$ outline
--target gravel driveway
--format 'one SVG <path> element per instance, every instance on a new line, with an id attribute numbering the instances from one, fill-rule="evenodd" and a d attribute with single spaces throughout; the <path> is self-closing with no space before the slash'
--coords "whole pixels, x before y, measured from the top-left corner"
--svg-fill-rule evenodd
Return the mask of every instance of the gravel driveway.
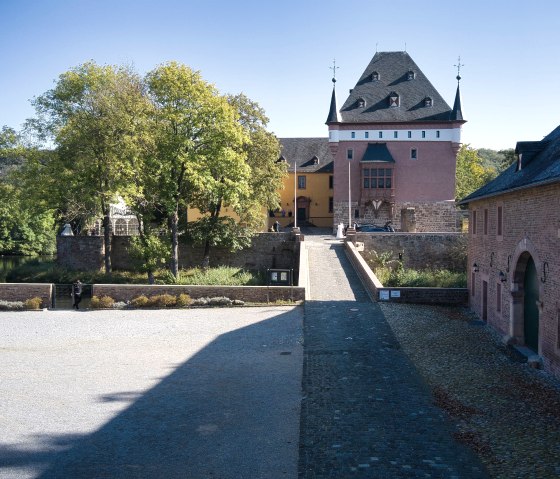
<path id="1" fill-rule="evenodd" d="M 509 357 L 495 334 L 471 313 L 461 308 L 379 303 L 401 347 L 410 358 L 420 374 L 432 389 L 435 404 L 443 409 L 455 424 L 455 439 L 472 448 L 482 459 L 492 478 L 509 479 L 560 478 L 560 383 L 541 371 L 535 370 Z"/>
<path id="2" fill-rule="evenodd" d="M 301 392 L 302 340 L 301 326 L 303 313 L 300 307 L 139 311 L 111 311 L 83 312 L 61 311 L 0 313 L 0 478 L 16 478 L 293 478 L 297 477 L 297 454 Z"/>

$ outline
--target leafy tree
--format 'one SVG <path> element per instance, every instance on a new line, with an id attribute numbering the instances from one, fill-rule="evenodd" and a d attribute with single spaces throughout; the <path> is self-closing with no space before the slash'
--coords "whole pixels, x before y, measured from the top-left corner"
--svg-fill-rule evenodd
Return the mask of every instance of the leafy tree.
<path id="1" fill-rule="evenodd" d="M 482 165 L 486 168 L 493 168 L 499 173 L 505 170 L 510 165 L 515 161 L 514 149 L 509 149 L 497 151 L 489 149 L 481 148 L 477 150 L 479 156 L 482 160 Z"/>
<path id="2" fill-rule="evenodd" d="M 472 148 L 468 145 L 462 145 L 457 156 L 456 181 L 456 197 L 458 200 L 467 196 L 491 180 L 496 177 L 496 170 L 491 167 L 485 167 L 480 156 L 478 154 L 477 150 Z"/>
<path id="3" fill-rule="evenodd" d="M 149 105 L 144 94 L 142 79 L 128 68 L 117 66 L 102 66 L 89 62 L 61 74 L 55 87 L 33 101 L 38 117 L 31 124 L 39 134 L 53 142 L 57 151 L 46 164 L 35 163 L 32 167 L 41 171 L 45 184 L 41 189 L 44 194 L 56 201 L 56 206 L 66 220 L 73 220 L 82 225 L 98 217 L 103 216 L 106 273 L 111 273 L 110 205 L 119 194 L 125 198 L 135 193 L 136 182 L 132 181 L 145 145 L 143 141 L 147 136 L 147 114 Z"/>
<path id="4" fill-rule="evenodd" d="M 148 277 L 148 283 L 154 284 L 154 274 L 157 269 L 162 267 L 168 263 L 170 256 L 170 251 L 168 245 L 168 239 L 155 230 L 141 232 L 139 236 L 132 237 L 130 251 L 132 257 L 136 259 L 139 264 L 141 272 L 147 273 Z"/>
<path id="5" fill-rule="evenodd" d="M 502 158 L 500 163 L 497 168 L 498 172 L 501 172 L 508 168 L 508 167 L 516 161 L 515 154 L 515 150 L 513 149 L 505 149 L 507 150 L 502 150 L 498 151 L 498 153 Z"/>
<path id="6" fill-rule="evenodd" d="M 215 201 L 222 197 L 231 204 L 236 204 L 239 195 L 236 182 L 244 183 L 247 173 L 243 161 L 242 145 L 247 141 L 245 133 L 237 122 L 236 112 L 211 84 L 204 81 L 199 73 L 179 63 L 169 62 L 148 73 L 146 79 L 150 97 L 154 106 L 155 152 L 148 160 L 146 172 L 150 179 L 150 186 L 147 190 L 153 204 L 160 204 L 167 215 L 171 233 L 171 272 L 177 278 L 178 272 L 179 211 L 186 211 L 196 192 L 203 192 Z"/>

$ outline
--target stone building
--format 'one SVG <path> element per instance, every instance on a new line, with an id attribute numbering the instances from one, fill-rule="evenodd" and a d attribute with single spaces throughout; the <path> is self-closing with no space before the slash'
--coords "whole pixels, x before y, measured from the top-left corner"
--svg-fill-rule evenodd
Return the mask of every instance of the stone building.
<path id="1" fill-rule="evenodd" d="M 468 204 L 470 215 L 468 256 L 469 276 L 468 283 L 471 308 L 485 321 L 503 335 L 506 342 L 515 345 L 536 361 L 544 364 L 544 368 L 560 378 L 560 126 L 540 141 L 518 142 L 515 151 L 518 160 L 498 177 L 463 200 L 461 204 Z"/>
<path id="2" fill-rule="evenodd" d="M 453 109 L 449 106 L 408 54 L 404 52 L 377 52 L 339 110 L 334 85 L 328 117 L 329 142 L 334 160 L 334 224 L 351 222 L 379 223 L 389 220 L 399 229 L 401 210 L 413 208 L 417 232 L 457 231 L 457 219 L 454 201 L 455 187 L 456 155 L 460 146 L 463 120 L 458 83 Z"/>
<path id="3" fill-rule="evenodd" d="M 333 227 L 333 159 L 329 147 L 328 138 L 279 138 L 282 147 L 280 161 L 287 162 L 288 174 L 284 179 L 283 188 L 280 192 L 280 208 L 269 215 L 269 227 L 277 220 L 283 228 L 294 223 L 294 216 L 297 215 L 297 226 L 311 225 L 321 227 Z M 298 203 L 294 207 L 294 202 Z"/>

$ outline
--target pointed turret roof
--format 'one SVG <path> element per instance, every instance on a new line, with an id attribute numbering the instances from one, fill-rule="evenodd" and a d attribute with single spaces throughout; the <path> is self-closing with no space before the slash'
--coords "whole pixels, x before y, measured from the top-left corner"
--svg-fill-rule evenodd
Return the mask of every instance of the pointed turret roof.
<path id="1" fill-rule="evenodd" d="M 456 95 L 455 97 L 453 109 L 451 113 L 450 120 L 455 121 L 463 121 L 462 109 L 461 108 L 461 102 L 460 89 L 459 82 L 460 78 L 458 75 L 458 81 Z"/>
<path id="2" fill-rule="evenodd" d="M 327 124 L 335 122 L 340 122 L 340 117 L 337 106 L 336 98 L 335 83 L 336 81 L 333 77 L 333 89 L 331 99 L 330 107 L 328 117 L 326 121 L 326 125 Z"/>
<path id="3" fill-rule="evenodd" d="M 429 121 L 450 121 L 452 115 L 452 110 L 439 93 L 412 59 L 407 52 L 377 52 L 372 59 L 348 97 L 340 110 L 340 122 L 349 123 L 404 122 Z M 389 101 L 391 93 L 396 93 L 398 97 L 397 103 Z M 465 121 L 460 118 L 451 121 Z"/>

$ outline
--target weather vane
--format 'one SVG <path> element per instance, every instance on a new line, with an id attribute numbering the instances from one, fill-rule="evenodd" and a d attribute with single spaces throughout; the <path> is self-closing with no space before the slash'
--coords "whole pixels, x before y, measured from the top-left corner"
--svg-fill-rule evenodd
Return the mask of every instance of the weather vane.
<path id="1" fill-rule="evenodd" d="M 457 79 L 459 82 L 461 78 L 460 74 L 460 70 L 463 65 L 464 67 L 464 64 L 461 64 L 461 58 L 459 55 L 458 59 L 458 63 L 455 65 L 453 66 L 457 67 L 457 71 L 458 71 L 456 79 Z"/>
<path id="2" fill-rule="evenodd" d="M 332 82 L 335 83 L 336 81 L 336 69 L 340 68 L 336 66 L 336 61 L 337 60 L 333 59 L 333 66 L 328 68 L 333 70 L 333 75 Z"/>

